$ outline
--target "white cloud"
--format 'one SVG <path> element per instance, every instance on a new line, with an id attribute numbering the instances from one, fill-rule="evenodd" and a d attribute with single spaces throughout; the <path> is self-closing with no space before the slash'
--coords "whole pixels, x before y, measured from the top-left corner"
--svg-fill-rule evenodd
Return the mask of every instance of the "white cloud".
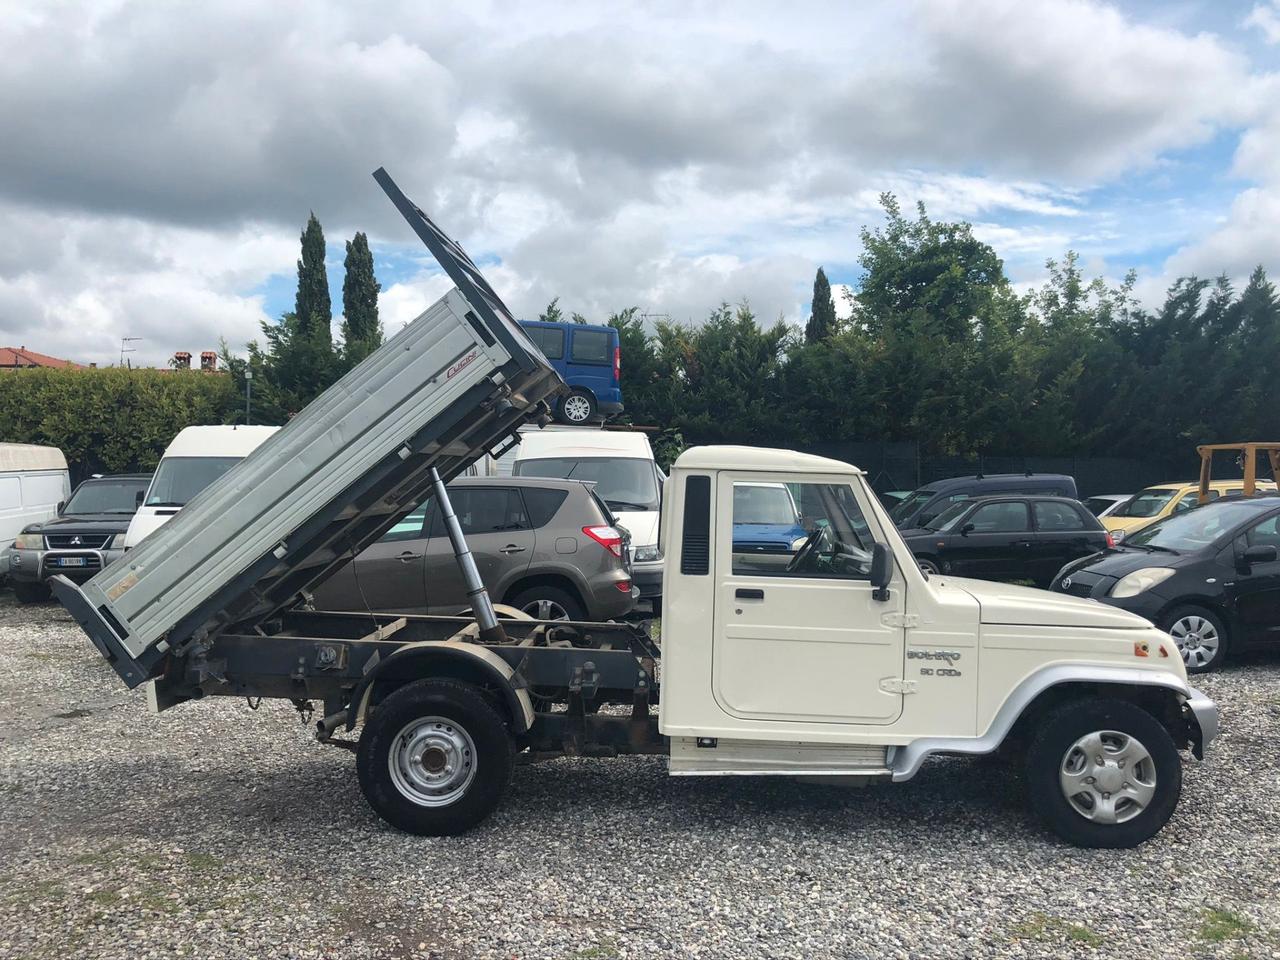
<path id="1" fill-rule="evenodd" d="M 1256 4 L 1244 21 L 1244 25 L 1248 27 L 1255 27 L 1262 32 L 1263 36 L 1267 43 L 1274 44 L 1280 43 L 1280 3 L 1273 2 Z"/>

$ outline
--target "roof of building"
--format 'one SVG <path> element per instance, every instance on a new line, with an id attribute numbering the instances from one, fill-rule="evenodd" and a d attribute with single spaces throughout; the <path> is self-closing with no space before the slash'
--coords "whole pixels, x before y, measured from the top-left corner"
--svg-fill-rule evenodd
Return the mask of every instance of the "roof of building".
<path id="1" fill-rule="evenodd" d="M 81 368 L 83 365 L 65 359 L 54 357 L 30 350 L 25 347 L 0 347 L 0 368 L 58 367 L 63 368 Z"/>

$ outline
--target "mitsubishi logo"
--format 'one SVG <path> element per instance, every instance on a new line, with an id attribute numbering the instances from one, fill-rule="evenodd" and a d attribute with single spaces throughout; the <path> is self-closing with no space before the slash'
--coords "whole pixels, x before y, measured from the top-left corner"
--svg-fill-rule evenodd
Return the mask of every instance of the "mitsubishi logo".
<path id="1" fill-rule="evenodd" d="M 1072 578 L 1068 576 L 1061 581 L 1060 585 L 1063 590 L 1066 590 L 1070 588 L 1072 584 Z"/>
<path id="2" fill-rule="evenodd" d="M 80 536 L 73 536 L 70 541 L 70 545 L 75 546 L 82 545 L 82 540 Z"/>

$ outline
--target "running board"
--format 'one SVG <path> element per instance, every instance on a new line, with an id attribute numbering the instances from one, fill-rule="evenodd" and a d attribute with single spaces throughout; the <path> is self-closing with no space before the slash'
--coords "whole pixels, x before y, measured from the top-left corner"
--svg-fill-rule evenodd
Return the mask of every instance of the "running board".
<path id="1" fill-rule="evenodd" d="M 859 745 L 685 737 L 673 737 L 670 741 L 669 774 L 676 776 L 723 775 L 852 776 L 887 777 L 891 775 L 889 748 L 883 745 Z"/>

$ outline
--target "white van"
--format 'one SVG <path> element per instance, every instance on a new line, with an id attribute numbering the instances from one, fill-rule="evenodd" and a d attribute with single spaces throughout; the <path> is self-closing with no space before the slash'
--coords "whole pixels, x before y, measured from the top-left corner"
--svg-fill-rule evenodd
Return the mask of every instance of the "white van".
<path id="1" fill-rule="evenodd" d="M 216 425 L 187 427 L 180 431 L 165 450 L 142 502 L 132 520 L 125 537 L 124 548 L 131 549 L 178 512 L 192 498 L 229 470 L 280 428 L 275 426 Z"/>
<path id="2" fill-rule="evenodd" d="M 55 517 L 60 504 L 70 497 L 70 483 L 67 462 L 61 450 L 55 447 L 15 443 L 0 443 L 0 548 L 8 548 L 25 526 Z"/>
<path id="3" fill-rule="evenodd" d="M 551 477 L 595 482 L 595 492 L 606 504 L 619 522 L 631 535 L 632 581 L 639 590 L 641 601 L 649 601 L 655 614 L 660 613 L 662 589 L 662 555 L 657 546 L 663 476 L 656 463 L 647 435 L 639 431 L 609 430 L 587 427 L 549 426 L 540 430 L 522 430 L 511 471 L 514 476 Z"/>

